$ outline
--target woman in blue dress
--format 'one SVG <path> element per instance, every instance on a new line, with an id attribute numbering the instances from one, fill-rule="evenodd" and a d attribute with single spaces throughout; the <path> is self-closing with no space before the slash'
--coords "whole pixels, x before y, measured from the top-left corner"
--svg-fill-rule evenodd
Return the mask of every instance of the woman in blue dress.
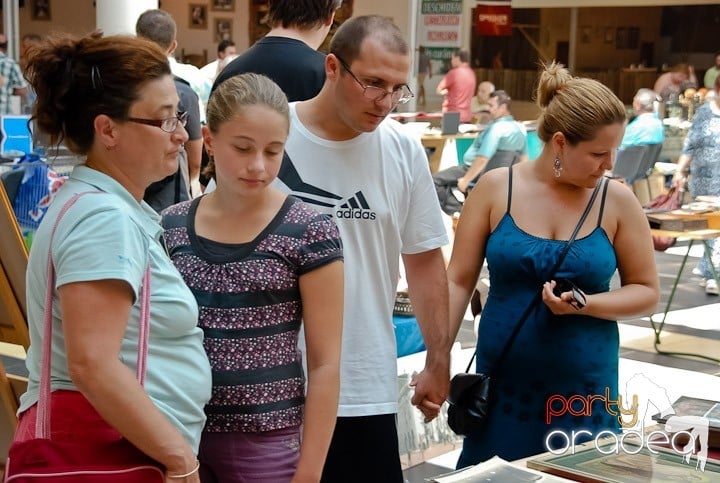
<path id="1" fill-rule="evenodd" d="M 618 392 L 618 330 L 616 320 L 651 313 L 659 300 L 659 288 L 649 227 L 639 202 L 626 186 L 603 177 L 611 168 L 625 129 L 625 109 L 609 88 L 594 80 L 574 77 L 561 65 L 552 62 L 542 73 L 536 97 L 542 110 L 538 123 L 537 134 L 545 145 L 536 161 L 520 163 L 509 169 L 494 170 L 481 177 L 462 209 L 448 272 L 452 329 L 457 331 L 485 259 L 490 273 L 490 291 L 479 325 L 476 370 L 482 373 L 489 373 L 522 314 L 540 292 L 543 297 L 534 306 L 502 364 L 494 370 L 489 419 L 484 429 L 465 438 L 458 468 L 474 464 L 496 455 L 511 461 L 567 445 L 562 435 L 585 430 L 575 443 L 592 439 L 603 430 L 619 431 L 619 419 L 614 413 Z M 589 202 L 591 209 L 564 261 L 553 276 L 550 272 Z M 584 293 L 576 294 L 569 290 L 557 296 L 552 292 L 558 279 L 569 279 Z M 617 268 L 622 287 L 609 291 L 610 280 Z M 600 182 L 598 195 L 592 203 L 591 196 Z M 584 404 L 592 395 L 593 404 Z"/>

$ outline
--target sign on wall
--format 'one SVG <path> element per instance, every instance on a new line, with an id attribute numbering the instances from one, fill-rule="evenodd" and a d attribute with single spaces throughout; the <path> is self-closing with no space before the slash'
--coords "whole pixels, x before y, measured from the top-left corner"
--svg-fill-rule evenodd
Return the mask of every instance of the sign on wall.
<path id="1" fill-rule="evenodd" d="M 512 13 L 511 2 L 478 2 L 475 11 L 475 17 L 474 22 L 476 31 L 479 35 L 490 36 L 508 36 L 512 35 Z"/>
<path id="2" fill-rule="evenodd" d="M 462 0 L 422 0 L 419 15 L 417 44 L 425 47 L 427 53 L 433 60 L 445 60 L 449 59 L 453 51 L 461 46 L 461 17 L 463 4 Z"/>

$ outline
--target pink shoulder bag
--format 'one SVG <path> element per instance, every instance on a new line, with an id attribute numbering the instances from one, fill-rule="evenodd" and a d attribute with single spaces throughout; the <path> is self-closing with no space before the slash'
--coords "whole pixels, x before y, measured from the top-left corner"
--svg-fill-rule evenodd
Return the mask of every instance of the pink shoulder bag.
<path id="1" fill-rule="evenodd" d="M 115 429 L 104 421 L 94 408 L 79 391 L 58 391 L 51 393 L 50 389 L 52 324 L 52 294 L 55 278 L 55 272 L 52 257 L 52 242 L 59 222 L 72 205 L 87 192 L 74 195 L 62 208 L 52 230 L 48 260 L 47 292 L 46 296 L 39 396 L 36 408 L 30 408 L 25 416 L 36 410 L 35 437 L 24 441 L 14 441 L 10 449 L 6 466 L 5 483 L 21 483 L 40 482 L 49 483 L 89 482 L 100 483 L 111 482 L 142 483 L 165 482 L 164 469 L 160 464 L 143 453 L 128 441 Z M 143 385 L 145 379 L 149 329 L 150 272 L 148 264 L 143 278 L 141 292 L 141 311 L 138 342 L 137 378 Z M 51 421 L 51 407 L 56 409 L 53 421 L 68 423 L 78 431 L 53 436 L 50 429 Z"/>

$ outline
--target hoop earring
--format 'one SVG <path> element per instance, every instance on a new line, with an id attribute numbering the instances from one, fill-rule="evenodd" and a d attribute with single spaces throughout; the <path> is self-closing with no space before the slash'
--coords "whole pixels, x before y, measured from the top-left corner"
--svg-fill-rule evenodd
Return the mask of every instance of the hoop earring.
<path id="1" fill-rule="evenodd" d="M 555 158 L 553 165 L 553 173 L 555 178 L 559 178 L 560 177 L 563 170 L 560 159 L 559 158 Z"/>

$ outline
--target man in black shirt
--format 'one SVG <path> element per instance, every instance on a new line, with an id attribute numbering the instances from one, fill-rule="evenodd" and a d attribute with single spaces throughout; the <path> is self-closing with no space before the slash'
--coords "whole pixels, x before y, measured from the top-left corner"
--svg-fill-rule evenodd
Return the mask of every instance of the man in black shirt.
<path id="1" fill-rule="evenodd" d="M 333 23 L 335 11 L 340 7 L 342 0 L 269 0 L 268 21 L 271 31 L 246 51 L 231 62 L 216 78 L 213 90 L 222 82 L 231 77 L 248 72 L 266 75 L 279 85 L 286 94 L 290 102 L 310 99 L 319 93 L 325 80 L 325 54 L 316 51 L 325 39 Z"/>

